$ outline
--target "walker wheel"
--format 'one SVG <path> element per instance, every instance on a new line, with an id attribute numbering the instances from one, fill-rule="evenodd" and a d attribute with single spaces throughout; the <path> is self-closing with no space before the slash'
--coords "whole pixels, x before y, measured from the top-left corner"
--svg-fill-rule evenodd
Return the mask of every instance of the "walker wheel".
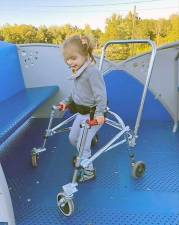
<path id="1" fill-rule="evenodd" d="M 138 178 L 143 176 L 145 172 L 146 167 L 145 166 L 144 162 L 140 161 L 136 162 L 132 165 L 132 175 L 134 178 Z"/>
<path id="2" fill-rule="evenodd" d="M 38 158 L 38 154 L 32 151 L 31 158 L 32 167 L 34 167 L 34 168 L 38 166 L 38 162 L 37 164 Z"/>
<path id="3" fill-rule="evenodd" d="M 97 133 L 93 138 L 91 143 L 91 147 L 93 147 L 98 143 L 99 139 L 99 137 Z"/>
<path id="4" fill-rule="evenodd" d="M 69 217 L 67 216 L 71 216 L 74 211 L 74 204 L 72 199 L 66 199 L 63 193 L 61 191 L 59 194 L 58 192 L 57 199 L 57 206 L 59 210 L 63 215 Z"/>
<path id="5" fill-rule="evenodd" d="M 76 163 L 77 157 L 77 156 L 73 156 L 72 163 L 72 164 L 74 168 Z"/>

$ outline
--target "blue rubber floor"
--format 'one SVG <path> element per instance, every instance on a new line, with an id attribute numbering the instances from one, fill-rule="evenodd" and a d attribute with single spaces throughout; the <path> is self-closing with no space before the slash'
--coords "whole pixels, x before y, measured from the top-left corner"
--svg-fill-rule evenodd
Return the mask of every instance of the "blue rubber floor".
<path id="1" fill-rule="evenodd" d="M 152 122 L 142 122 L 136 148 L 136 159 L 144 161 L 146 165 L 146 172 L 144 177 L 139 179 L 132 178 L 131 173 L 131 168 L 126 145 L 121 145 L 114 149 L 104 154 L 94 162 L 97 173 L 97 179 L 94 181 L 78 185 L 79 190 L 75 195 L 74 201 L 75 207 L 75 213 L 70 217 L 65 217 L 58 212 L 56 205 L 56 195 L 61 189 L 62 185 L 66 184 L 71 181 L 73 170 L 71 163 L 72 157 L 76 154 L 75 149 L 69 144 L 67 133 L 59 134 L 49 138 L 47 146 L 48 151 L 44 152 L 40 156 L 38 168 L 32 168 L 30 154 L 32 148 L 41 146 L 42 140 L 42 133 L 46 129 L 48 121 L 45 119 L 34 119 L 32 123 L 17 137 L 15 142 L 8 146 L 8 152 L 3 158 L 2 164 L 4 168 L 12 198 L 17 225 L 99 225 L 179 225 L 179 133 L 172 134 L 172 123 Z M 99 134 L 100 140 L 95 148 L 99 147 L 112 137 L 113 131 L 105 125 L 101 130 Z"/>

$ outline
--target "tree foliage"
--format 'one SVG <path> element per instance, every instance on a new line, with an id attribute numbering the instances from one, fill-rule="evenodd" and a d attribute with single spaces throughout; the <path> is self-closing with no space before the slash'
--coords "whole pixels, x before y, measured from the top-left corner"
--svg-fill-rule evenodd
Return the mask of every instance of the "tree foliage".
<path id="1" fill-rule="evenodd" d="M 75 26 L 68 24 L 61 26 L 52 26 L 48 27 L 44 26 L 37 27 L 30 25 L 24 25 L 26 24 L 19 25 L 15 24 L 15 25 L 6 24 L 0 27 L 0 40 L 18 44 L 21 43 L 43 43 L 62 44 L 65 39 L 70 36 L 75 34 L 91 36 L 94 40 L 96 45 L 95 53 L 100 55 L 100 50 L 106 41 L 111 40 L 143 39 L 150 39 L 156 42 L 157 46 L 159 46 L 170 42 L 179 41 L 179 15 L 172 15 L 167 19 L 160 19 L 156 20 L 152 19 L 141 19 L 135 12 L 135 16 L 132 12 L 129 12 L 127 16 L 123 17 L 120 15 L 114 14 L 110 17 L 106 19 L 105 24 L 105 28 L 104 32 L 99 29 L 92 29 L 87 23 L 83 30 Z M 110 47 L 107 52 L 107 56 L 109 59 L 118 60 L 124 59 L 128 57 L 145 51 L 149 49 L 147 45 L 141 44 L 135 45 L 132 44 L 128 45 L 114 45 Z"/>

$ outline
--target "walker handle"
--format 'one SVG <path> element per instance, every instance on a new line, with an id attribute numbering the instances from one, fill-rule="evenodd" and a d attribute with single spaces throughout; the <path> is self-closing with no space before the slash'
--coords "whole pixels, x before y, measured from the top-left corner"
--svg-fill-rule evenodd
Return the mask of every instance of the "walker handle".
<path id="1" fill-rule="evenodd" d="M 63 107 L 61 104 L 57 104 L 59 105 L 56 105 L 57 109 L 60 111 L 62 111 Z"/>
<path id="2" fill-rule="evenodd" d="M 52 107 L 52 108 L 56 110 L 62 111 L 63 107 L 61 104 L 59 104 Z M 67 104 L 65 108 L 66 109 L 68 109 L 69 108 Z"/>
<path id="3" fill-rule="evenodd" d="M 89 126 L 91 127 L 97 125 L 98 125 L 98 123 L 96 119 L 89 120 L 89 119 L 86 121 Z"/>

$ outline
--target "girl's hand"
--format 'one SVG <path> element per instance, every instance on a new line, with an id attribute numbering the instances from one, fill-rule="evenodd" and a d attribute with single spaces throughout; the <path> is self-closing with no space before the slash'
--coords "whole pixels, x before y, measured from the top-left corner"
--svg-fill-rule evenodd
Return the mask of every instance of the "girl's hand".
<path id="1" fill-rule="evenodd" d="M 104 124 L 105 121 L 105 117 L 103 116 L 98 116 L 94 119 L 96 119 L 99 125 Z"/>
<path id="2" fill-rule="evenodd" d="M 67 105 L 65 103 L 61 102 L 57 105 L 57 106 L 60 111 L 64 111 L 66 109 Z"/>

